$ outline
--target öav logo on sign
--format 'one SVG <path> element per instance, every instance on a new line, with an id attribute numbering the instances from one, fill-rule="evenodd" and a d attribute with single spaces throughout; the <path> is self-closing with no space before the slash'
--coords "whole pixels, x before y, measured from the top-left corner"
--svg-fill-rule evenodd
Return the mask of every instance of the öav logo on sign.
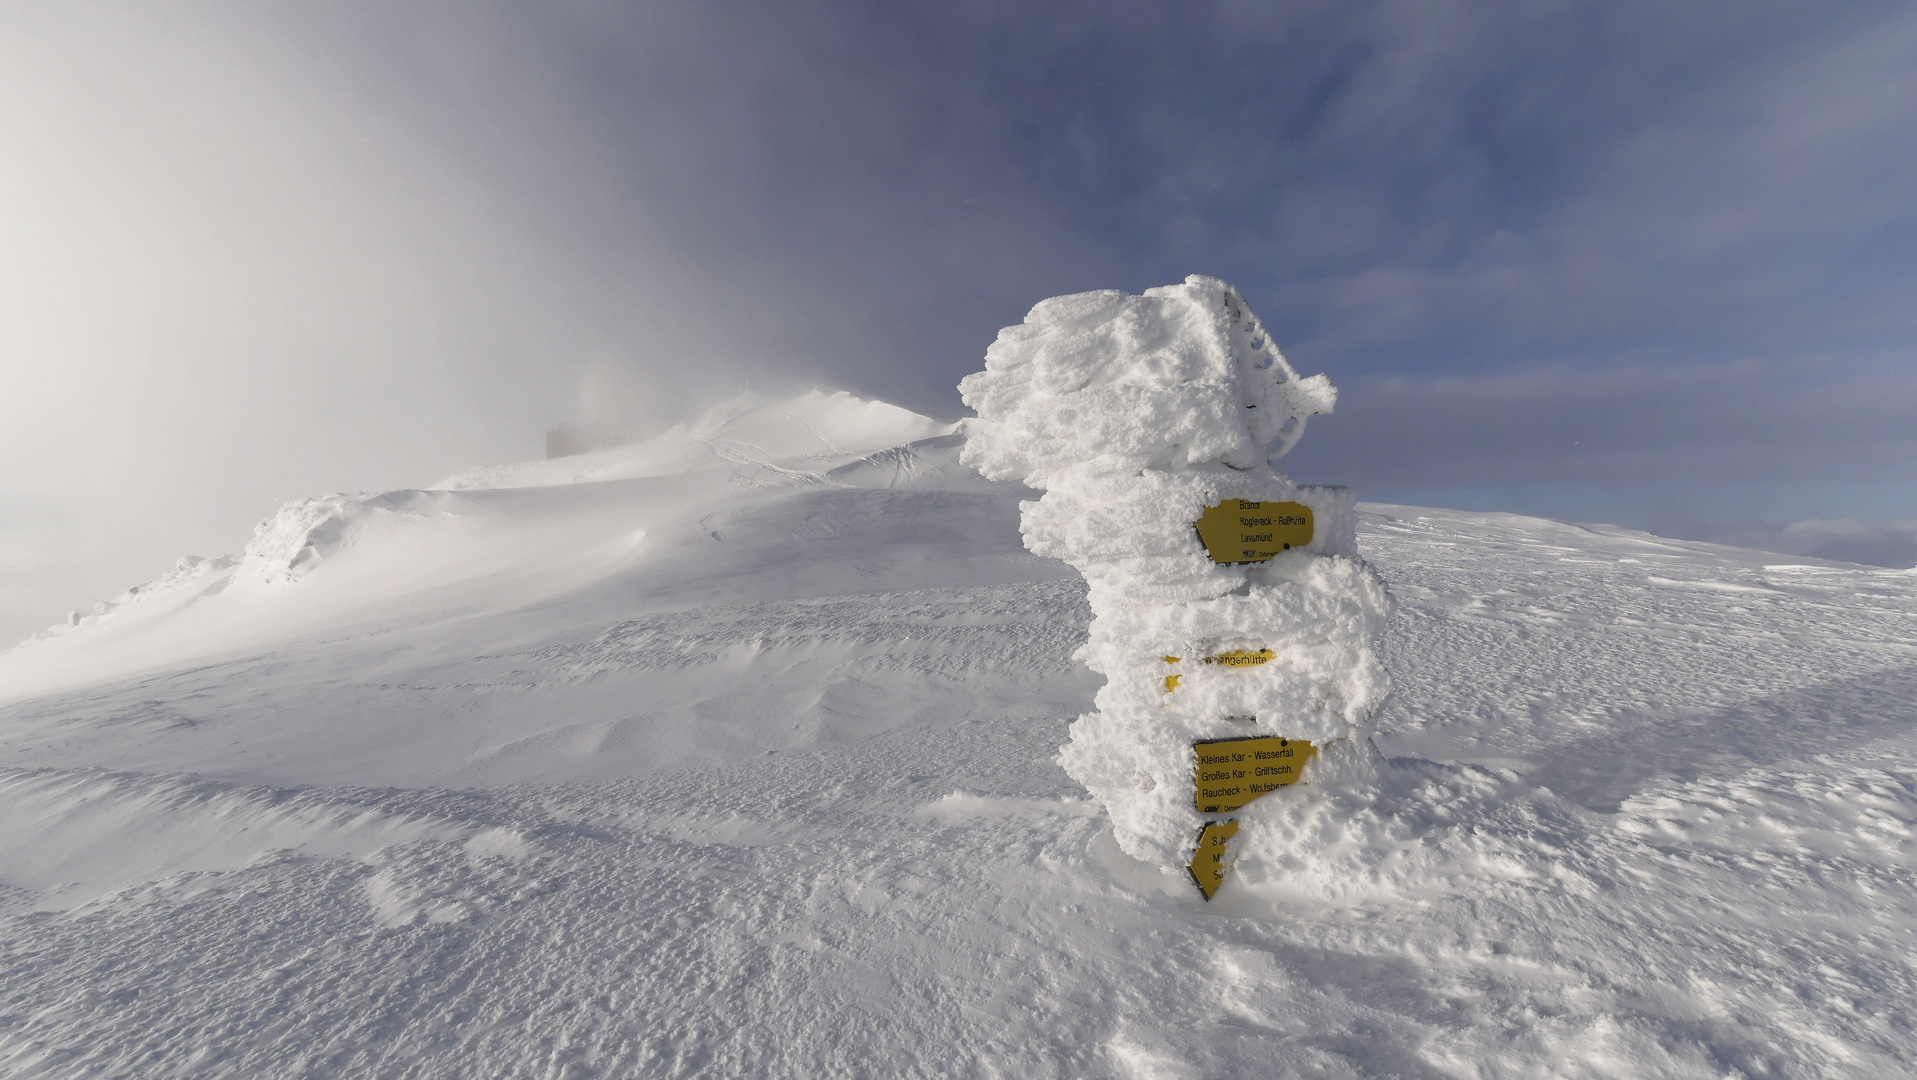
<path id="1" fill-rule="evenodd" d="M 1224 564 L 1267 561 L 1283 551 L 1310 544 L 1314 534 L 1313 510 L 1299 503 L 1227 499 L 1204 510 L 1195 526 L 1202 544 L 1213 561 Z"/>

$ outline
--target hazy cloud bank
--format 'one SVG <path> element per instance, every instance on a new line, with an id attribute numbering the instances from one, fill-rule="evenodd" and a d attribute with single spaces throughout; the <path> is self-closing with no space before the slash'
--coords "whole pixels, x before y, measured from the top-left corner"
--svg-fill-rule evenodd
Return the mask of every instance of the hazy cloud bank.
<path id="1" fill-rule="evenodd" d="M 1917 512 L 1905 371 L 1917 341 L 1917 125 L 1917 11 L 1895 3 L 1623 2 L 1073 4 L 805 2 L 238 4 L 193 0 L 173 5 L 19 3 L 0 13 L 0 456 L 0 634 L 23 632 L 165 569 L 179 553 L 229 551 L 278 500 L 338 489 L 403 487 L 477 463 L 533 456 L 555 420 L 671 412 L 717 392 L 826 382 L 946 415 L 995 331 L 1045 296 L 1107 286 L 1136 291 L 1202 271 L 1238 284 L 1297 363 L 1346 387 L 1338 416 L 1314 425 L 1294 467 L 1364 493 L 1704 533 L 1751 521 L 1907 520 Z"/>
<path id="2" fill-rule="evenodd" d="M 1896 357 L 1837 357 L 1787 361 L 1741 361 L 1685 366 L 1563 366 L 1460 376 L 1363 378 L 1345 382 L 1337 414 L 1315 420 L 1306 438 L 1282 464 L 1301 479 L 1352 484 L 1368 499 L 1525 513 L 1643 528 L 1669 535 L 1887 565 L 1906 565 L 1898 525 L 1836 525 L 1816 520 L 1785 528 L 1808 513 L 1838 518 L 1854 507 L 1906 507 L 1917 502 L 1917 371 Z"/>
<path id="3" fill-rule="evenodd" d="M 677 399 L 736 384 L 749 360 L 720 333 L 725 307 L 693 264 L 659 243 L 644 212 L 597 171 L 586 136 L 530 66 L 513 63 L 504 29 L 479 18 L 372 27 L 343 7 L 325 24 L 292 8 L 187 5 L 11 5 L 0 25 L 0 458 L 0 637 L 18 637 L 59 615 L 159 573 L 180 553 L 232 551 L 279 501 L 326 491 L 416 485 L 480 461 L 537 456 L 543 427 L 574 412 L 578 373 L 593 362 L 614 363 Z"/>
<path id="4" fill-rule="evenodd" d="M 1804 520 L 1785 526 L 1749 525 L 1725 530 L 1714 538 L 1722 542 L 1791 554 L 1905 569 L 1917 569 L 1917 521 L 1874 523 L 1855 518 L 1832 520 Z"/>

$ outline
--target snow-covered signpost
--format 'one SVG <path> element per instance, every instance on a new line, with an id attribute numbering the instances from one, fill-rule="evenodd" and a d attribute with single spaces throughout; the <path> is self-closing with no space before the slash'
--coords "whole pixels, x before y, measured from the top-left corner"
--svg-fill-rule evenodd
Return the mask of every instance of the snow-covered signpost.
<path id="1" fill-rule="evenodd" d="M 1045 494 L 1023 505 L 1022 532 L 1031 551 L 1073 564 L 1087 579 L 1093 619 L 1081 659 L 1106 678 L 1092 713 L 1078 719 L 1059 761 L 1107 809 L 1117 843 L 1130 855 L 1174 872 L 1188 867 L 1208 900 L 1234 864 L 1248 880 L 1272 879 L 1296 851 L 1316 811 L 1304 790 L 1265 797 L 1300 780 L 1317 796 L 1368 786 L 1376 771 L 1366 726 L 1389 686 L 1374 646 L 1390 605 L 1381 581 L 1356 554 L 1353 498 L 1345 488 L 1298 486 L 1270 464 L 1297 443 L 1309 416 L 1331 412 L 1337 392 L 1324 375 L 1300 378 L 1236 291 L 1218 279 L 1194 276 L 1138 296 L 1106 290 L 1053 298 L 1035 305 L 1022 324 L 1002 330 L 986 354 L 986 369 L 961 381 L 963 400 L 976 411 L 963 460 L 989 478 L 1021 480 Z"/>

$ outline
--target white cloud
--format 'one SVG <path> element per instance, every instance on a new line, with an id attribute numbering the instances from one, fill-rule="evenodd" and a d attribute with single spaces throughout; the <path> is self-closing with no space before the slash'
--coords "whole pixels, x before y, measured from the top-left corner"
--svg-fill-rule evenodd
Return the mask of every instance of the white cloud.
<path id="1" fill-rule="evenodd" d="M 1917 521 L 1870 522 L 1857 518 L 1808 519 L 1785 526 L 1750 526 L 1721 533 L 1718 538 L 1724 542 L 1795 555 L 1906 569 L 1917 568 Z"/>

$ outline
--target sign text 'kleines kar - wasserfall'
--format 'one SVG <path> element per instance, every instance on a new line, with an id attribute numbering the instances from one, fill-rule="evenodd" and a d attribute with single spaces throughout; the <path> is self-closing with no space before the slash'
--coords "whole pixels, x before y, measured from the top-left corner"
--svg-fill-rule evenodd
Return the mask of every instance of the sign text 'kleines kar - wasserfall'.
<path id="1" fill-rule="evenodd" d="M 1269 792 L 1296 782 L 1314 751 L 1312 743 L 1278 737 L 1201 740 L 1195 743 L 1195 804 L 1199 812 L 1208 814 L 1230 812 Z"/>

